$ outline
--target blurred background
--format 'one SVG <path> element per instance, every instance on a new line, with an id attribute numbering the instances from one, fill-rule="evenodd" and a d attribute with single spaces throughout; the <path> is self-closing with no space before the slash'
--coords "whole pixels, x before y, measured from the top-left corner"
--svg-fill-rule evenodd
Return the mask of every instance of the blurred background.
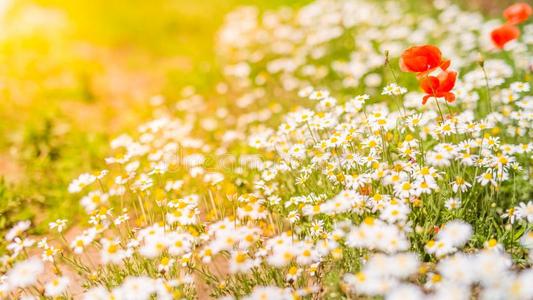
<path id="1" fill-rule="evenodd" d="M 0 231 L 16 220 L 27 218 L 35 218 L 41 221 L 58 217 L 70 218 L 78 212 L 78 206 L 66 191 L 67 184 L 80 173 L 101 167 L 107 150 L 108 141 L 119 133 L 131 131 L 150 117 L 150 98 L 159 94 L 170 100 L 178 98 L 184 86 L 194 86 L 197 91 L 208 93 L 220 78 L 214 45 L 216 32 L 224 20 L 225 14 L 240 5 L 254 5 L 266 10 L 282 6 L 299 6 L 311 1 L 305 0 L 258 0 L 254 1 L 234 0 L 127 0 L 39 0 L 35 1 L 15 0 L 0 0 Z M 456 2 L 466 9 L 480 10 L 489 15 L 498 15 L 511 0 L 461 0 Z M 430 6 L 430 0 L 409 0 L 416 6 Z"/>

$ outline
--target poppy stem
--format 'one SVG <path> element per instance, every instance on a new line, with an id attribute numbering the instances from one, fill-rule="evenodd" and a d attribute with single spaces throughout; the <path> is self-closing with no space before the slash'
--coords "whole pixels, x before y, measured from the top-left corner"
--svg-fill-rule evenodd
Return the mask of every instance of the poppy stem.
<path id="1" fill-rule="evenodd" d="M 491 102 L 492 102 L 490 90 L 488 78 L 488 76 L 484 67 L 484 65 L 480 65 L 481 68 L 484 76 L 485 85 L 486 89 L 488 106 L 489 110 L 489 113 L 492 113 L 492 106 Z"/>
<path id="2" fill-rule="evenodd" d="M 439 104 L 438 101 L 437 97 L 433 97 L 433 99 L 434 99 L 441 117 L 441 123 L 445 122 L 444 121 L 444 116 L 441 109 Z"/>

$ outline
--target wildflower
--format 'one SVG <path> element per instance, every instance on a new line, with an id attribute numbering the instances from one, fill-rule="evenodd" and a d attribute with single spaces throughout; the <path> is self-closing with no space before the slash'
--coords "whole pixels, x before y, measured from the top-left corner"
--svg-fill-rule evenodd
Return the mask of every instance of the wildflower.
<path id="1" fill-rule="evenodd" d="M 522 23 L 526 21 L 533 12 L 533 10 L 530 5 L 524 2 L 520 2 L 522 3 L 516 3 L 512 5 L 511 5 L 504 10 L 503 15 L 507 21 L 507 23 L 514 25 Z"/>
<path id="2" fill-rule="evenodd" d="M 298 91 L 298 96 L 302 98 L 306 98 L 309 97 L 314 90 L 312 86 L 306 86 Z"/>
<path id="3" fill-rule="evenodd" d="M 471 186 L 471 184 L 465 181 L 462 177 L 459 176 L 458 175 L 452 183 L 452 190 L 455 192 L 461 191 L 462 192 L 466 192 Z"/>
<path id="4" fill-rule="evenodd" d="M 467 166 L 473 166 L 478 158 L 477 155 L 472 154 L 468 151 L 459 154 L 459 157 L 457 157 L 458 161 L 459 159 L 461 163 Z M 458 180 L 462 180 L 464 184 L 465 183 L 463 179 L 462 178 Z"/>
<path id="5" fill-rule="evenodd" d="M 101 286 L 97 286 L 92 288 L 91 288 L 85 292 L 84 292 L 82 296 L 82 300 L 106 300 L 110 298 L 110 294 L 105 287 Z"/>
<path id="6" fill-rule="evenodd" d="M 43 238 L 37 243 L 37 247 L 43 249 L 45 249 L 49 247 L 48 240 L 45 236 L 44 238 Z"/>
<path id="7" fill-rule="evenodd" d="M 280 244 L 279 247 L 276 247 L 273 252 L 271 256 L 268 257 L 268 263 L 273 266 L 278 267 L 280 267 L 288 265 L 294 258 L 296 254 L 292 246 Z"/>
<path id="8" fill-rule="evenodd" d="M 509 267 L 513 264 L 507 254 L 499 251 L 492 251 L 499 247 L 494 245 L 492 249 L 488 248 L 481 251 L 471 258 L 472 266 L 474 269 L 474 273 L 481 284 L 487 287 L 497 286 L 503 275 L 509 275 Z M 499 245 L 500 249 L 504 248 L 496 242 L 495 245 Z"/>
<path id="9" fill-rule="evenodd" d="M 491 33 L 491 38 L 493 43 L 497 48 L 502 49 L 503 49 L 506 44 L 511 41 L 516 39 L 520 36 L 520 32 L 518 28 L 513 25 L 508 24 L 504 24 L 499 27 L 495 28 Z"/>
<path id="10" fill-rule="evenodd" d="M 143 173 L 139 176 L 139 179 L 134 182 L 133 187 L 135 189 L 139 189 L 140 191 L 144 191 L 151 187 L 153 184 L 154 183 L 152 178 L 148 175 Z"/>
<path id="11" fill-rule="evenodd" d="M 299 246 L 298 252 L 300 253 L 296 256 L 296 262 L 300 265 L 308 265 L 318 260 L 318 252 L 313 249 L 312 245 L 311 245 L 307 243 L 301 243 L 303 244 Z"/>
<path id="12" fill-rule="evenodd" d="M 530 86 L 528 82 L 513 82 L 510 86 L 511 90 L 517 93 L 528 92 L 530 91 Z"/>
<path id="13" fill-rule="evenodd" d="M 449 120 L 447 120 L 443 122 L 436 128 L 436 131 L 440 134 L 444 136 L 448 136 L 454 133 L 455 129 L 455 125 Z"/>
<path id="14" fill-rule="evenodd" d="M 440 260 L 437 266 L 437 270 L 444 280 L 448 280 L 456 283 L 469 284 L 474 281 L 476 273 L 472 272 L 473 267 L 474 269 L 473 260 L 467 255 L 459 252 L 451 256 L 444 259 Z"/>
<path id="15" fill-rule="evenodd" d="M 306 151 L 306 147 L 304 145 L 300 144 L 297 144 L 290 148 L 289 154 L 293 157 L 298 158 L 296 159 L 301 159 L 305 158 Z"/>
<path id="16" fill-rule="evenodd" d="M 323 111 L 328 110 L 332 108 L 337 104 L 337 100 L 335 98 L 331 97 L 327 97 L 323 99 L 322 99 L 317 107 L 319 109 Z"/>
<path id="17" fill-rule="evenodd" d="M 424 45 L 420 46 L 415 46 L 405 50 L 401 56 L 400 61 L 400 67 L 404 72 L 423 73 L 434 70 L 438 67 L 442 67 L 445 71 L 450 63 L 447 59 L 443 61 L 441 51 L 437 47 L 430 45 Z"/>
<path id="18" fill-rule="evenodd" d="M 127 213 L 123 213 L 125 214 L 120 215 L 114 220 L 114 224 L 117 225 L 119 225 L 129 220 L 129 215 Z"/>
<path id="19" fill-rule="evenodd" d="M 421 289 L 415 285 L 411 284 L 403 284 L 398 286 L 393 289 L 386 295 L 386 299 L 394 300 L 411 299 L 416 300 L 420 300 L 425 299 L 425 296 Z"/>
<path id="20" fill-rule="evenodd" d="M 445 224 L 441 229 L 437 235 L 437 239 L 440 241 L 444 241 L 448 243 L 454 247 L 460 247 L 464 245 L 470 238 L 472 234 L 472 229 L 471 225 L 460 220 L 454 220 Z"/>
<path id="21" fill-rule="evenodd" d="M 433 179 L 428 181 L 422 179 L 418 179 L 415 183 L 416 189 L 415 195 L 417 196 L 421 196 L 423 194 L 429 194 L 434 190 L 438 190 L 438 186 Z"/>
<path id="22" fill-rule="evenodd" d="M 429 272 L 427 275 L 427 278 L 426 283 L 424 286 L 428 289 L 432 289 L 439 285 L 442 281 L 442 276 L 438 274 Z"/>
<path id="23" fill-rule="evenodd" d="M 61 233 L 66 226 L 67 222 L 67 220 L 65 219 L 58 219 L 54 222 L 49 223 L 50 230 L 51 229 L 56 229 L 57 231 L 57 232 Z"/>
<path id="24" fill-rule="evenodd" d="M 92 212 L 99 208 L 102 204 L 106 204 L 109 197 L 109 195 L 105 193 L 103 193 L 99 191 L 93 191 L 88 194 L 88 195 L 83 197 L 80 201 L 81 205 L 83 206 L 88 213 Z"/>
<path id="25" fill-rule="evenodd" d="M 96 231 L 94 230 L 89 229 L 85 231 L 80 235 L 74 238 L 70 245 L 74 252 L 78 254 L 82 253 L 87 245 L 88 245 L 93 241 L 96 236 Z"/>
<path id="26" fill-rule="evenodd" d="M 5 238 L 8 241 L 13 241 L 15 237 L 20 237 L 21 234 L 30 228 L 32 222 L 28 221 L 21 221 L 17 223 L 6 233 Z"/>
<path id="27" fill-rule="evenodd" d="M 499 243 L 498 242 L 496 239 L 491 239 L 489 240 L 484 242 L 484 245 L 485 249 L 491 250 L 502 251 L 504 250 L 503 245 Z"/>
<path id="28" fill-rule="evenodd" d="M 183 233 L 171 232 L 167 238 L 168 240 L 168 250 L 169 254 L 174 256 L 178 256 L 190 251 L 192 246 L 193 241 L 193 237 L 187 233 Z"/>
<path id="29" fill-rule="evenodd" d="M 490 183 L 491 184 L 495 186 L 497 184 L 494 178 L 493 172 L 489 169 L 490 170 L 487 170 L 482 174 L 477 177 L 477 181 L 483 186 L 485 186 Z"/>
<path id="30" fill-rule="evenodd" d="M 45 248 L 41 256 L 42 260 L 51 262 L 54 261 L 54 256 L 56 256 L 61 251 L 53 246 L 49 246 Z"/>
<path id="31" fill-rule="evenodd" d="M 170 270 L 173 266 L 175 262 L 175 259 L 170 258 L 166 257 L 162 257 L 158 266 L 158 271 L 161 273 L 166 273 L 170 271 Z"/>
<path id="32" fill-rule="evenodd" d="M 510 207 L 512 208 L 507 209 L 507 211 L 503 214 L 500 216 L 504 219 L 508 219 L 511 224 L 515 224 L 514 223 L 518 217 L 518 215 L 515 208 L 514 207 Z"/>
<path id="33" fill-rule="evenodd" d="M 375 254 L 368 260 L 364 266 L 363 271 L 366 275 L 372 276 L 402 278 L 406 278 L 415 273 L 418 269 L 420 264 L 418 258 L 413 253 L 400 253 L 391 255 L 379 254 Z"/>
<path id="34" fill-rule="evenodd" d="M 125 299 L 129 299 L 148 300 L 153 293 L 155 293 L 157 286 L 152 278 L 145 276 L 134 277 L 130 276 L 125 278 L 121 285 L 113 290 L 113 295 L 120 295 L 120 298 Z"/>
<path id="35" fill-rule="evenodd" d="M 533 230 L 529 230 L 521 237 L 520 242 L 522 246 L 528 249 L 533 249 Z"/>
<path id="36" fill-rule="evenodd" d="M 345 111 L 349 113 L 354 113 L 358 112 L 363 108 L 365 101 L 371 98 L 367 95 L 359 95 L 347 101 L 345 105 Z"/>
<path id="37" fill-rule="evenodd" d="M 389 223 L 394 223 L 399 221 L 404 222 L 407 220 L 407 216 L 410 211 L 409 207 L 407 205 L 399 203 L 394 203 L 396 204 L 390 204 L 386 206 L 383 210 L 380 215 L 380 219 L 382 219 L 388 222 Z"/>
<path id="38" fill-rule="evenodd" d="M 259 202 L 245 204 L 237 209 L 237 214 L 240 219 L 246 218 L 247 217 L 255 220 L 260 219 L 264 219 L 267 215 L 267 211 L 261 202 L 257 201 Z"/>
<path id="39" fill-rule="evenodd" d="M 527 204 L 523 202 L 519 203 L 519 204 L 516 208 L 516 213 L 519 218 L 522 219 L 526 220 L 529 224 L 533 222 L 533 201 L 529 201 Z"/>
<path id="40" fill-rule="evenodd" d="M 294 223 L 298 221 L 300 219 L 300 215 L 299 215 L 298 211 L 293 210 L 288 212 L 287 218 L 290 223 Z"/>
<path id="41" fill-rule="evenodd" d="M 511 277 L 508 283 L 505 288 L 506 288 L 504 294 L 508 295 L 512 298 L 517 299 L 526 299 L 533 294 L 533 288 L 530 283 L 533 279 L 533 272 L 531 269 L 527 269 L 516 275 Z"/>
<path id="42" fill-rule="evenodd" d="M 147 258 L 154 258 L 160 255 L 168 247 L 169 241 L 167 237 L 164 233 L 153 233 L 155 234 L 148 235 L 143 238 L 144 243 L 140 246 L 139 253 Z"/>
<path id="43" fill-rule="evenodd" d="M 126 252 L 122 249 L 118 240 L 114 240 L 102 239 L 101 242 L 102 246 L 101 257 L 104 264 L 110 263 L 117 264 L 121 262 L 126 256 Z"/>
<path id="44" fill-rule="evenodd" d="M 441 257 L 450 253 L 454 253 L 457 249 L 453 247 L 448 243 L 444 241 L 437 241 L 431 240 L 426 243 L 426 244 L 424 248 L 426 252 L 430 254 L 434 254 L 438 257 Z"/>
<path id="45" fill-rule="evenodd" d="M 93 175 L 86 173 L 82 174 L 78 177 L 79 178 L 73 180 L 70 184 L 68 188 L 69 193 L 76 193 L 80 192 L 83 188 L 91 184 L 97 180 L 97 177 Z"/>
<path id="46" fill-rule="evenodd" d="M 458 198 L 450 198 L 445 202 L 445 206 L 448 210 L 452 210 L 457 209 L 461 207 L 461 200 Z"/>
<path id="47" fill-rule="evenodd" d="M 278 299 L 283 300 L 294 299 L 289 290 L 283 289 L 278 287 L 270 286 L 255 286 L 251 294 L 241 299 L 246 300 L 269 299 Z"/>
<path id="48" fill-rule="evenodd" d="M 320 236 L 324 231 L 323 226 L 324 222 L 321 220 L 315 220 L 311 225 L 310 230 L 312 235 L 315 236 Z"/>
<path id="49" fill-rule="evenodd" d="M 326 98 L 329 97 L 329 91 L 325 90 L 316 90 L 312 92 L 311 92 L 309 96 L 309 99 L 314 100 L 321 100 Z"/>
<path id="50" fill-rule="evenodd" d="M 27 238 L 22 239 L 18 237 L 16 237 L 8 246 L 7 244 L 7 249 L 13 253 L 11 254 L 15 257 L 24 249 L 33 246 L 34 242 L 34 240 Z"/>
<path id="51" fill-rule="evenodd" d="M 426 94 L 423 98 L 422 104 L 425 104 L 430 97 L 439 98 L 444 97 L 447 102 L 451 102 L 455 101 L 455 95 L 450 92 L 454 87 L 457 75 L 457 72 L 443 70 L 436 76 L 425 76 L 420 79 L 420 85 Z"/>
<path id="52" fill-rule="evenodd" d="M 409 198 L 409 196 L 417 194 L 416 193 L 415 185 L 408 181 L 404 181 L 406 182 L 401 182 L 395 185 L 394 186 L 394 190 L 396 195 L 401 198 Z"/>
<path id="53" fill-rule="evenodd" d="M 59 296 L 64 293 L 64 292 L 68 286 L 70 281 L 68 277 L 61 276 L 53 279 L 47 282 L 44 287 L 45 289 L 45 295 L 49 297 L 55 297 Z"/>
<path id="54" fill-rule="evenodd" d="M 26 260 L 16 263 L 11 270 L 8 271 L 6 275 L 7 276 L 6 281 L 10 289 L 25 288 L 34 284 L 37 282 L 38 278 L 44 271 L 44 266 L 41 260 L 35 257 L 32 257 Z"/>
<path id="55" fill-rule="evenodd" d="M 299 267 L 291 266 L 287 272 L 286 279 L 286 281 L 291 282 L 295 282 L 298 278 L 302 272 L 302 269 L 298 268 Z"/>
<path id="56" fill-rule="evenodd" d="M 407 92 L 407 89 L 398 85 L 394 83 L 392 83 L 383 88 L 382 95 L 392 95 L 396 96 L 404 94 Z"/>
<path id="57" fill-rule="evenodd" d="M 209 184 L 211 185 L 215 185 L 223 181 L 224 179 L 224 175 L 220 173 L 216 172 L 209 172 L 211 173 L 206 173 L 203 178 L 204 182 Z"/>
<path id="58" fill-rule="evenodd" d="M 165 190 L 168 191 L 176 191 L 181 189 L 183 185 L 183 180 L 176 180 L 174 181 L 167 181 L 165 185 Z"/>
<path id="59" fill-rule="evenodd" d="M 203 263 L 210 263 L 212 260 L 214 254 L 215 254 L 212 248 L 210 247 L 204 247 L 199 253 L 199 257 L 200 257 Z"/>

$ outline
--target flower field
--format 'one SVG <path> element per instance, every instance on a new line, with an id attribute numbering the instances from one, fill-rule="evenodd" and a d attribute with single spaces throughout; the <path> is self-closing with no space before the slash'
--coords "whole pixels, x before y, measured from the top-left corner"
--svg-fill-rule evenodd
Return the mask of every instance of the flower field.
<path id="1" fill-rule="evenodd" d="M 31 110 L 31 96 L 55 99 L 43 106 L 50 118 L 44 130 L 36 129 L 19 142 L 6 143 L 17 156 L 25 178 L 0 183 L 0 226 L 4 238 L 0 246 L 0 299 L 515 299 L 533 299 L 533 95 L 533 10 L 527 2 L 499 4 L 494 15 L 465 4 L 445 0 L 425 1 L 317 0 L 284 4 L 232 6 L 210 36 L 213 51 L 168 45 L 154 38 L 145 41 L 148 47 L 164 47 L 148 56 L 140 50 L 111 51 L 96 39 L 84 44 L 64 42 L 86 31 L 69 32 L 56 15 L 40 13 L 43 25 L 55 21 L 39 45 L 58 46 L 71 56 L 59 56 L 36 69 L 54 77 L 53 88 L 80 75 L 82 84 L 71 90 L 51 88 L 48 80 L 23 72 L 5 57 L 17 56 L 17 47 L 38 47 L 19 37 L 15 24 L 1 40 L 8 71 L 2 75 L 5 92 L 20 109 Z M 23 124 L 27 131 L 33 119 L 6 107 L 0 133 L 7 135 L 12 124 Z M 158 33 L 174 17 L 170 5 L 160 19 L 145 25 Z M 191 59 L 196 54 L 210 57 L 212 69 L 196 73 L 206 61 Z M 149 4 L 138 12 L 143 19 L 154 9 Z M 13 90 L 24 82 L 26 89 L 16 94 Z M 177 52 L 179 57 L 156 59 Z M 134 33 L 128 38 L 142 45 Z M 164 83 L 164 76 L 178 79 Z M 98 37 L 112 31 L 103 28 Z"/>

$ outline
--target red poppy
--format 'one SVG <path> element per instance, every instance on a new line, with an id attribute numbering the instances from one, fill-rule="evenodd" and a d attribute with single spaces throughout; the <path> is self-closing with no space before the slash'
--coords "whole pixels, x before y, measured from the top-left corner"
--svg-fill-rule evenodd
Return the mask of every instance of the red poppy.
<path id="1" fill-rule="evenodd" d="M 510 6 L 504 10 L 503 15 L 509 24 L 519 24 L 527 20 L 529 17 L 533 12 L 533 10 L 529 4 L 525 3 L 517 3 Z"/>
<path id="2" fill-rule="evenodd" d="M 446 70 L 450 63 L 449 60 L 443 61 L 442 57 L 441 52 L 437 47 L 430 45 L 423 45 L 421 46 L 415 46 L 405 50 L 400 59 L 400 66 L 401 70 L 405 72 L 422 73 L 430 71 L 438 67 Z"/>
<path id="3" fill-rule="evenodd" d="M 420 79 L 420 85 L 421 87 L 427 95 L 424 96 L 422 104 L 425 104 L 430 97 L 438 98 L 443 97 L 449 102 L 453 102 L 455 99 L 455 95 L 450 92 L 454 87 L 457 75 L 457 72 L 453 71 L 448 71 L 444 70 L 436 76 L 425 76 Z"/>
<path id="4" fill-rule="evenodd" d="M 495 46 L 501 49 L 503 49 L 505 45 L 506 44 L 510 41 L 517 39 L 520 35 L 520 30 L 516 27 L 512 25 L 506 24 L 503 25 L 495 29 L 491 32 L 491 38 Z"/>

